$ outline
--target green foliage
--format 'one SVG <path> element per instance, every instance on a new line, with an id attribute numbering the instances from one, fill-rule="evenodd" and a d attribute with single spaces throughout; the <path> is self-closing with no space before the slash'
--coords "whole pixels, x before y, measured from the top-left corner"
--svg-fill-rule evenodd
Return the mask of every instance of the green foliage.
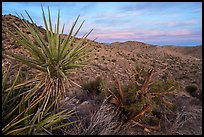
<path id="1" fill-rule="evenodd" d="M 45 15 L 43 8 L 42 8 L 44 23 L 46 27 L 46 34 L 47 42 L 44 38 L 28 13 L 26 12 L 32 23 L 32 25 L 30 25 L 28 21 L 23 21 L 23 23 L 26 29 L 31 33 L 34 38 L 34 43 L 33 41 L 29 39 L 29 37 L 27 33 L 23 33 L 17 25 L 13 25 L 15 26 L 19 36 L 23 39 L 19 39 L 8 30 L 7 31 L 10 35 L 18 41 L 23 47 L 27 49 L 31 56 L 30 58 L 25 57 L 21 55 L 17 55 L 12 53 L 6 53 L 12 58 L 14 58 L 31 67 L 39 70 L 50 75 L 50 77 L 54 78 L 58 78 L 65 77 L 65 75 L 69 73 L 75 68 L 82 66 L 86 64 L 85 62 L 88 61 L 84 58 L 89 54 L 90 49 L 86 48 L 89 43 L 90 42 L 86 42 L 86 39 L 91 32 L 91 31 L 83 36 L 81 40 L 77 43 L 73 43 L 84 22 L 85 21 L 82 22 L 80 26 L 72 37 L 73 30 L 79 18 L 79 15 L 78 17 L 74 23 L 68 35 L 68 36 L 63 39 L 60 38 L 59 26 L 60 16 L 60 12 L 58 12 L 58 18 L 56 27 L 54 33 L 52 26 L 49 7 L 48 10 L 48 18 L 49 22 L 47 23 Z M 61 32 L 61 34 L 63 34 L 64 29 L 64 25 Z M 86 60 L 81 61 L 79 60 L 81 59 L 85 59 Z M 21 15 L 23 19 L 24 19 L 24 15 Z M 48 27 L 49 24 L 49 29 Z M 73 45 L 75 46 L 70 46 Z"/>
<path id="2" fill-rule="evenodd" d="M 36 69 L 40 72 L 34 77 L 29 77 L 19 72 L 18 73 L 15 80 L 9 86 L 9 68 L 6 72 L 4 67 L 2 71 L 3 76 L 2 91 L 2 114 L 3 128 L 2 130 L 3 134 L 53 134 L 59 131 L 63 127 L 73 123 L 74 122 L 62 123 L 62 121 L 72 115 L 74 111 L 66 110 L 61 110 L 61 105 L 63 101 L 66 90 L 65 85 L 69 82 L 75 83 L 68 78 L 69 74 L 76 70 L 76 68 L 87 65 L 89 59 L 87 58 L 91 51 L 88 46 L 91 41 L 87 41 L 88 36 L 92 30 L 84 35 L 78 42 L 75 38 L 83 24 L 84 20 L 73 35 L 73 31 L 80 16 L 78 16 L 69 33 L 66 37 L 60 39 L 60 34 L 63 34 L 64 30 L 64 24 L 61 31 L 59 30 L 60 12 L 58 12 L 57 24 L 55 24 L 55 28 L 52 28 L 52 24 L 51 20 L 49 6 L 48 9 L 48 22 L 42 7 L 43 18 L 46 29 L 46 36 L 43 36 L 40 30 L 26 11 L 27 14 L 32 24 L 31 24 L 21 15 L 23 19 L 22 22 L 27 31 L 23 31 L 14 23 L 15 28 L 17 31 L 17 35 L 13 34 L 14 33 L 8 30 L 7 31 L 12 39 L 13 38 L 22 46 L 26 49 L 29 54 L 29 57 L 11 52 L 5 52 L 6 56 L 11 59 L 17 60 L 33 69 Z M 21 82 L 17 84 L 19 77 Z M 32 35 L 33 40 L 29 39 Z"/>
<path id="3" fill-rule="evenodd" d="M 98 95 L 102 93 L 102 78 L 101 77 L 97 77 L 94 81 L 92 81 L 82 84 L 82 88 L 87 91 L 88 94 L 94 95 Z"/>
<path id="4" fill-rule="evenodd" d="M 186 85 L 185 90 L 192 96 L 196 96 L 196 92 L 198 89 L 198 87 L 194 84 L 191 85 L 187 86 Z"/>
<path id="5" fill-rule="evenodd" d="M 173 90 L 179 87 L 179 83 L 177 81 L 173 80 L 167 80 L 163 82 L 164 81 L 161 81 L 157 80 L 159 81 L 154 81 L 149 87 L 151 92 L 168 92 L 169 90 Z"/>
<path id="6" fill-rule="evenodd" d="M 195 84 L 191 84 L 193 85 L 186 86 L 185 89 L 192 97 L 196 97 L 197 98 L 201 101 L 202 101 L 202 90 L 198 89 L 198 86 Z"/>
<path id="7" fill-rule="evenodd" d="M 167 74 L 168 75 L 169 74 L 165 73 L 162 75 L 162 79 L 166 81 L 168 78 Z"/>
<path id="8" fill-rule="evenodd" d="M 131 60 L 135 62 L 136 60 L 136 59 L 132 57 Z"/>
<path id="9" fill-rule="evenodd" d="M 118 60 L 112 59 L 112 62 L 116 62 Z"/>
<path id="10" fill-rule="evenodd" d="M 39 111 L 42 110 L 42 100 L 47 97 L 45 96 L 37 96 L 36 89 L 37 85 L 33 85 L 28 88 L 23 86 L 21 87 L 23 88 L 15 89 L 15 87 L 19 86 L 21 81 L 18 82 L 19 77 L 22 72 L 19 70 L 16 76 L 16 79 L 15 79 L 10 86 L 9 82 L 10 84 L 10 65 L 8 68 L 3 65 L 2 66 L 2 79 L 3 77 L 2 86 L 2 133 L 5 135 L 21 135 L 36 134 L 41 133 L 52 134 L 54 133 L 61 128 L 70 124 L 74 123 L 76 121 L 66 123 L 62 123 L 64 118 L 67 118 L 74 114 L 73 111 L 68 110 L 58 111 L 51 110 L 53 105 L 56 100 L 51 104 L 47 105 L 47 106 L 44 111 Z"/>
<path id="11" fill-rule="evenodd" d="M 199 97 L 198 97 L 201 102 L 202 100 L 202 92 L 200 92 Z"/>
<path id="12" fill-rule="evenodd" d="M 65 25 L 64 24 L 62 28 L 60 33 L 60 10 L 58 14 L 57 22 L 54 29 L 51 21 L 51 17 L 49 7 L 48 8 L 48 19 L 46 19 L 44 11 L 42 7 L 42 12 L 44 24 L 46 29 L 46 36 L 43 36 L 39 29 L 27 11 L 26 12 L 32 24 L 31 24 L 25 19 L 23 15 L 20 16 L 23 18 L 22 22 L 28 33 L 24 33 L 14 22 L 14 25 L 18 35 L 13 34 L 11 31 L 7 30 L 11 37 L 13 38 L 26 49 L 30 56 L 28 57 L 19 54 L 15 54 L 11 52 L 5 52 L 8 58 L 17 60 L 26 65 L 41 72 L 34 78 L 24 83 L 24 84 L 28 84 L 35 83 L 39 86 L 36 89 L 38 96 L 46 96 L 43 100 L 42 108 L 47 108 L 45 107 L 53 102 L 55 102 L 55 108 L 58 109 L 61 103 L 64 98 L 66 91 L 65 86 L 67 82 L 71 82 L 75 84 L 72 80 L 68 77 L 70 73 L 76 71 L 76 68 L 87 65 L 88 60 L 87 55 L 91 54 L 91 50 L 88 46 L 91 41 L 87 41 L 88 36 L 92 30 L 84 35 L 80 40 L 76 41 L 76 36 L 79 32 L 84 22 L 82 22 L 74 34 L 73 31 L 78 21 L 79 15 L 73 24 L 70 31 L 66 37 L 60 39 L 60 34 L 63 34 Z M 32 34 L 33 40 L 29 39 Z M 54 100 L 58 97 L 57 101 Z M 18 38 L 20 35 L 20 39 Z"/>
<path id="13" fill-rule="evenodd" d="M 167 96 L 175 93 L 175 91 L 178 87 L 179 86 L 177 82 L 173 80 L 166 80 L 165 82 L 157 81 L 151 81 L 150 79 L 153 71 L 154 70 L 150 69 L 147 71 L 144 69 L 140 69 L 136 66 L 134 78 L 133 82 L 127 85 L 122 87 L 120 84 L 119 80 L 117 81 L 118 89 L 116 93 L 112 94 L 112 98 L 111 103 L 115 104 L 116 106 L 120 107 L 120 109 L 126 116 L 126 121 L 132 121 L 138 125 L 145 127 L 147 127 L 143 125 L 150 125 L 152 126 L 146 126 L 153 129 L 159 129 L 161 125 L 153 126 L 152 125 L 156 125 L 155 123 L 159 124 L 160 122 L 161 114 L 165 112 L 166 113 L 170 110 L 174 109 L 175 105 L 172 103 L 168 101 Z"/>

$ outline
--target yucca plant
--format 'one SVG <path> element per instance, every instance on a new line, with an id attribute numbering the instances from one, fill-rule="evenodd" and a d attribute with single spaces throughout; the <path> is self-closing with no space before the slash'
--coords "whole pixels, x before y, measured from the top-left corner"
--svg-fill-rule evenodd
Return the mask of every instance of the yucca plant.
<path id="1" fill-rule="evenodd" d="M 92 52 L 88 46 L 91 41 L 87 42 L 87 38 L 93 29 L 89 32 L 84 35 L 77 43 L 75 39 L 83 24 L 84 20 L 74 34 L 73 33 L 75 27 L 79 18 L 79 15 L 73 24 L 69 33 L 66 37 L 62 38 L 60 37 L 60 11 L 58 11 L 58 15 L 57 24 L 55 24 L 55 28 L 53 29 L 51 20 L 49 6 L 48 9 L 48 22 L 47 20 L 42 6 L 42 14 L 46 31 L 46 37 L 47 41 L 46 41 L 31 17 L 26 10 L 26 12 L 32 24 L 25 20 L 24 16 L 21 13 L 22 21 L 24 26 L 30 33 L 33 37 L 33 40 L 30 39 L 28 34 L 23 32 L 18 26 L 14 24 L 18 34 L 22 39 L 16 38 L 18 37 L 8 30 L 7 31 L 10 35 L 28 51 L 29 57 L 23 56 L 25 55 L 16 54 L 9 52 L 5 52 L 6 56 L 11 59 L 15 59 L 28 66 L 41 72 L 35 78 L 15 87 L 15 88 L 19 88 L 23 85 L 29 85 L 35 83 L 38 85 L 35 92 L 39 94 L 40 97 L 44 96 L 45 97 L 42 102 L 42 111 L 44 111 L 47 105 L 52 103 L 58 95 L 59 97 L 55 103 L 55 108 L 59 108 L 61 101 L 62 101 L 67 90 L 66 88 L 66 84 L 71 82 L 77 85 L 79 85 L 73 81 L 68 77 L 70 73 L 76 71 L 76 68 L 81 67 L 86 65 L 88 60 L 87 56 Z M 63 25 L 61 32 L 63 35 L 65 25 Z"/>
<path id="2" fill-rule="evenodd" d="M 59 112 L 55 112 L 51 111 L 52 106 L 53 108 L 54 102 L 46 107 L 45 111 L 39 111 L 43 108 L 39 107 L 41 104 L 40 102 L 46 97 L 44 96 L 40 97 L 36 96 L 35 90 L 36 91 L 37 86 L 33 86 L 33 87 L 27 90 L 23 90 L 25 89 L 23 88 L 16 90 L 15 90 L 14 86 L 18 85 L 19 81 L 18 80 L 21 72 L 20 68 L 19 70 L 14 81 L 12 82 L 10 78 L 10 68 L 11 64 L 7 69 L 3 63 L 2 68 L 2 79 L 3 77 L 2 86 L 2 133 L 5 135 L 16 135 L 21 134 L 19 135 L 30 134 L 52 134 L 63 127 L 71 124 L 77 122 L 75 121 L 63 123 L 63 120 L 68 118 L 75 113 L 74 112 L 73 110 L 62 110 Z"/>
<path id="3" fill-rule="evenodd" d="M 163 87 L 155 88 L 158 84 L 151 81 L 151 77 L 153 70 L 154 69 L 150 69 L 147 71 L 143 69 L 137 69 L 139 68 L 135 69 L 136 73 L 134 78 L 133 83 L 123 88 L 120 83 L 120 82 L 116 77 L 117 83 L 117 85 L 118 89 L 116 93 L 111 92 L 113 98 L 109 101 L 114 104 L 121 109 L 118 109 L 123 112 L 126 116 L 126 118 L 124 122 L 130 122 L 142 127 L 155 130 L 159 130 L 160 128 L 160 123 L 162 112 L 161 112 L 157 110 L 161 108 L 161 106 L 172 106 L 173 104 L 166 99 L 167 95 L 171 95 L 175 93 L 177 86 L 175 83 L 162 83 L 167 86 Z M 154 123 L 154 125 L 151 124 Z"/>
<path id="4" fill-rule="evenodd" d="M 18 97 L 21 93 L 21 91 L 17 92 L 14 91 L 14 88 L 17 83 L 20 73 L 20 68 L 16 76 L 16 79 L 12 82 L 11 83 L 10 76 L 10 69 L 11 65 L 9 65 L 7 69 L 5 66 L 5 64 L 2 64 L 2 101 L 2 127 L 3 125 L 2 132 L 4 134 L 12 134 L 14 128 L 20 132 L 21 132 L 27 128 L 29 128 L 30 127 L 17 128 L 16 125 L 17 125 L 21 122 L 27 119 L 30 116 L 26 117 L 22 118 L 22 117 L 18 119 L 17 115 L 20 113 L 22 113 L 17 109 L 19 108 L 21 104 L 17 102 L 21 101 L 20 100 Z M 11 86 L 11 88 L 7 89 Z M 11 84 L 11 85 L 9 84 L 10 82 Z"/>

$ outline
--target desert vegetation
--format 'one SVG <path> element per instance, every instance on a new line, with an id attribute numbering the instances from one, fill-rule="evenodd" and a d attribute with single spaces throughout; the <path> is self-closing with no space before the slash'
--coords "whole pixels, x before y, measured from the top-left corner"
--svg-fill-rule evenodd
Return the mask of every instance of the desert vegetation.
<path id="1" fill-rule="evenodd" d="M 9 52 L 5 52 L 6 56 L 11 59 L 15 59 L 24 64 L 30 67 L 39 71 L 38 75 L 35 78 L 23 81 L 22 83 L 16 85 L 20 73 L 20 69 L 11 87 L 4 90 L 4 86 L 8 87 L 7 83 L 9 75 L 9 68 L 7 72 L 5 72 L 5 67 L 3 70 L 3 76 L 4 82 L 2 83 L 3 89 L 3 99 L 4 119 L 3 126 L 4 124 L 3 133 L 6 134 L 16 134 L 20 133 L 25 134 L 36 134 L 43 131 L 53 135 L 52 131 L 69 124 L 69 122 L 64 125 L 62 124 L 57 126 L 56 124 L 73 114 L 72 111 L 60 110 L 62 104 L 65 97 L 65 93 L 67 89 L 65 87 L 67 82 L 72 82 L 67 76 L 76 68 L 82 66 L 86 64 L 86 56 L 91 52 L 87 47 L 88 43 L 84 44 L 87 37 L 91 31 L 83 36 L 81 40 L 77 43 L 72 44 L 75 36 L 76 36 L 83 24 L 83 21 L 80 26 L 72 37 L 71 36 L 74 28 L 77 22 L 79 17 L 78 16 L 72 27 L 68 36 L 64 39 L 60 39 L 59 25 L 60 17 L 60 10 L 58 13 L 58 17 L 57 24 L 55 27 L 55 33 L 53 30 L 51 20 L 49 6 L 48 9 L 48 18 L 49 22 L 47 22 L 43 8 L 42 9 L 43 17 L 46 28 L 46 33 L 47 41 L 43 38 L 39 31 L 39 30 L 28 13 L 26 12 L 32 23 L 32 26 L 25 20 L 23 14 L 22 16 L 24 25 L 30 33 L 23 33 L 15 23 L 14 25 L 18 34 L 21 38 L 16 37 L 11 31 L 7 30 L 10 35 L 28 51 L 30 57 L 26 57 L 22 55 Z M 34 37 L 34 41 L 30 41 L 28 34 L 32 34 Z M 8 107 L 11 101 L 14 101 L 14 107 Z M 64 25 L 61 32 L 63 35 Z M 19 127 L 18 124 L 25 125 Z M 5 110 L 6 108 L 11 110 Z M 8 119 L 10 119 L 8 124 Z"/>
<path id="2" fill-rule="evenodd" d="M 64 34 L 65 25 L 60 29 L 60 11 L 58 11 L 58 17 L 54 29 L 49 8 L 47 9 L 48 15 L 47 19 L 42 6 L 42 12 L 45 29 L 37 26 L 27 11 L 26 13 L 30 21 L 26 20 L 23 15 L 19 16 L 13 23 L 7 22 L 8 25 L 3 24 L 3 38 L 10 38 L 2 41 L 5 43 L 9 42 L 15 44 L 3 48 L 2 79 L 2 133 L 6 135 L 112 135 L 157 134 L 200 134 L 200 129 L 195 130 L 184 127 L 193 121 L 203 121 L 200 115 L 202 110 L 199 105 L 202 98 L 202 90 L 199 86 L 199 80 L 193 79 L 196 84 L 185 84 L 193 82 L 183 76 L 183 70 L 185 70 L 185 76 L 191 77 L 194 75 L 199 76 L 199 69 L 202 63 L 186 57 L 188 61 L 194 61 L 196 67 L 189 66 L 196 71 L 189 70 L 188 65 L 185 61 L 180 59 L 181 54 L 166 52 L 158 55 L 161 51 L 152 50 L 155 46 L 139 43 L 138 48 L 134 47 L 134 42 L 126 42 L 124 45 L 115 43 L 108 46 L 87 39 L 92 30 L 80 38 L 76 38 L 84 23 L 84 20 L 74 32 L 79 16 L 75 20 L 68 34 Z M 194 127 L 203 127 L 199 123 L 195 123 Z M 135 50 L 131 50 L 132 46 Z"/>

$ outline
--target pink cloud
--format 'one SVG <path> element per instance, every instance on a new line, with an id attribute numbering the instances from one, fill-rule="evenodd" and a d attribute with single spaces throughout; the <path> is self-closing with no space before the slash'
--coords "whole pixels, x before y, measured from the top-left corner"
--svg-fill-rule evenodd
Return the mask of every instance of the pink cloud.
<path id="1" fill-rule="evenodd" d="M 124 32 L 116 31 L 109 31 L 106 33 L 102 33 L 94 34 L 90 37 L 97 37 L 99 39 L 104 39 L 102 40 L 109 39 L 118 39 L 131 38 L 135 38 L 136 37 L 134 33 L 135 32 L 122 31 Z"/>
<path id="2" fill-rule="evenodd" d="M 175 30 L 171 31 L 157 30 L 145 30 L 141 32 L 139 32 L 132 30 L 124 30 L 126 31 L 120 30 L 110 30 L 112 29 L 104 31 L 97 31 L 88 37 L 92 39 L 97 37 L 97 39 L 102 41 L 116 40 L 116 39 L 121 40 L 146 40 L 150 39 L 152 40 L 157 39 L 161 41 L 161 38 L 167 40 L 168 38 L 173 39 L 185 39 L 191 35 L 193 34 L 193 32 L 189 30 L 185 29 Z"/>
<path id="3" fill-rule="evenodd" d="M 178 35 L 187 35 L 191 34 L 191 31 L 186 29 L 182 29 L 180 30 L 170 31 L 170 32 L 166 34 L 171 35 L 175 35 L 173 36 Z"/>
<path id="4" fill-rule="evenodd" d="M 143 35 L 145 37 L 159 36 L 164 35 L 174 36 L 183 35 L 187 35 L 191 34 L 191 31 L 186 29 L 182 29 L 178 30 L 169 31 L 159 30 L 148 30 L 142 31 L 141 35 Z"/>
<path id="5" fill-rule="evenodd" d="M 157 23 L 160 25 L 168 26 L 172 27 L 177 26 L 189 25 L 193 25 L 198 23 L 198 20 L 194 19 L 190 20 L 184 21 L 175 21 L 167 22 Z"/>
<path id="6" fill-rule="evenodd" d="M 146 31 L 142 31 L 142 33 L 138 33 L 138 35 L 142 35 L 143 37 L 147 37 L 156 36 L 163 35 L 166 33 L 164 31 L 160 30 L 144 30 Z"/>
<path id="7" fill-rule="evenodd" d="M 96 18 L 105 19 L 119 18 L 124 17 L 136 16 L 144 14 L 143 12 L 134 12 L 130 13 L 126 13 L 112 14 L 98 14 L 96 17 Z"/>

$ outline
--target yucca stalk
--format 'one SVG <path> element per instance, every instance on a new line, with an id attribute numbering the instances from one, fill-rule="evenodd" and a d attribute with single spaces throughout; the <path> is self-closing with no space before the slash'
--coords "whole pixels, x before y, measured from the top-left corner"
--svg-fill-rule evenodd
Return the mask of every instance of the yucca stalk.
<path id="1" fill-rule="evenodd" d="M 32 25 L 27 21 L 25 19 L 23 15 L 21 14 L 23 24 L 26 29 L 30 32 L 34 39 L 34 41 L 30 40 L 29 36 L 21 30 L 18 26 L 14 24 L 18 34 L 22 38 L 20 39 L 7 29 L 7 31 L 10 35 L 26 49 L 29 53 L 31 57 L 27 57 L 22 55 L 16 54 L 9 52 L 5 52 L 8 58 L 17 60 L 28 66 L 41 72 L 38 76 L 31 81 L 31 83 L 35 82 L 42 83 L 38 86 L 42 88 L 36 88 L 41 95 L 39 96 L 46 96 L 42 103 L 42 110 L 45 110 L 46 106 L 51 103 L 53 98 L 59 95 L 58 101 L 56 101 L 55 106 L 57 109 L 60 104 L 60 100 L 63 100 L 66 91 L 65 86 L 67 82 L 76 83 L 69 79 L 69 74 L 77 70 L 75 69 L 87 65 L 88 58 L 86 57 L 92 52 L 88 46 L 91 41 L 87 42 L 87 38 L 93 29 L 89 32 L 84 35 L 78 42 L 75 42 L 75 37 L 79 32 L 84 22 L 81 23 L 79 27 L 73 35 L 73 32 L 79 18 L 79 15 L 73 24 L 69 33 L 65 38 L 60 38 L 60 11 L 58 11 L 58 16 L 57 23 L 55 27 L 55 32 L 53 32 L 50 10 L 48 6 L 48 21 L 47 21 L 43 7 L 42 8 L 42 14 L 44 23 L 46 30 L 46 36 L 47 42 L 26 10 L 26 13 L 31 21 Z M 64 31 L 64 24 L 61 33 L 62 35 Z"/>

